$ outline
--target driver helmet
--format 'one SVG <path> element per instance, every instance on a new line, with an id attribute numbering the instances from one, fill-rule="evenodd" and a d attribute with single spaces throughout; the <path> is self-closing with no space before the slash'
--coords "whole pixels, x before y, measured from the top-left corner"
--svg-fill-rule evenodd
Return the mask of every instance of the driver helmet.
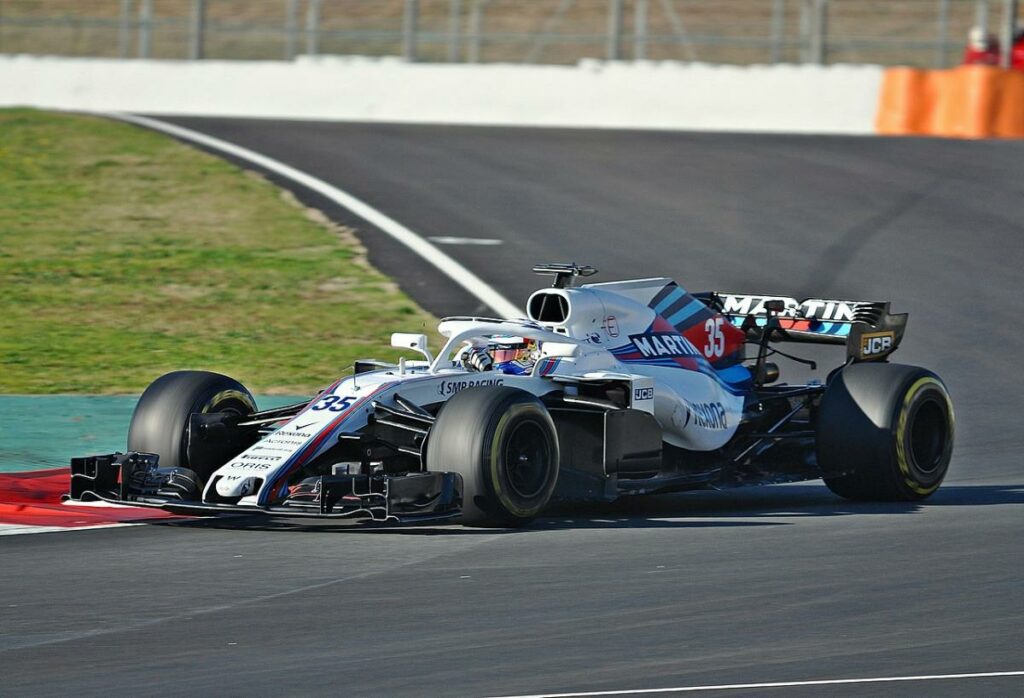
<path id="1" fill-rule="evenodd" d="M 494 369 L 508 373 L 520 375 L 530 372 L 535 362 L 535 352 L 537 348 L 537 341 L 522 337 L 495 337 L 491 350 L 491 355 L 494 362 Z"/>
<path id="2" fill-rule="evenodd" d="M 968 40 L 969 45 L 973 50 L 982 51 L 988 48 L 988 32 L 982 26 L 973 26 L 969 31 Z"/>

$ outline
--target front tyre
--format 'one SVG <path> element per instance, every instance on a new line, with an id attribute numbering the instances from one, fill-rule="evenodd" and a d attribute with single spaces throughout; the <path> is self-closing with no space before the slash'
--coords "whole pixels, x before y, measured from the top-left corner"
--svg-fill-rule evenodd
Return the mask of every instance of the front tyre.
<path id="1" fill-rule="evenodd" d="M 550 500 L 558 478 L 559 452 L 557 435 L 552 418 L 541 401 L 530 393 L 510 387 L 472 387 L 457 393 L 442 408 L 430 433 L 426 456 L 427 470 L 457 472 L 463 479 L 463 501 L 461 524 L 475 526 L 512 527 L 522 525 L 538 515 Z"/>
<path id="2" fill-rule="evenodd" d="M 842 369 L 829 384 L 818 410 L 817 457 L 824 481 L 833 492 L 847 499 L 885 501 L 911 501 L 924 499 L 936 491 L 947 473 L 952 453 L 954 434 L 954 415 L 951 400 L 944 384 L 934 373 L 918 367 L 885 363 L 881 364 L 855 364 Z"/>
<path id="3" fill-rule="evenodd" d="M 193 413 L 233 412 L 243 416 L 256 411 L 255 401 L 249 391 L 238 381 L 220 374 L 203 371 L 179 371 L 166 374 L 155 380 L 143 393 L 134 411 L 128 434 L 128 450 L 156 454 L 160 456 L 159 467 L 191 469 L 205 482 L 211 473 L 223 463 L 189 463 L 187 450 L 189 420 Z"/>

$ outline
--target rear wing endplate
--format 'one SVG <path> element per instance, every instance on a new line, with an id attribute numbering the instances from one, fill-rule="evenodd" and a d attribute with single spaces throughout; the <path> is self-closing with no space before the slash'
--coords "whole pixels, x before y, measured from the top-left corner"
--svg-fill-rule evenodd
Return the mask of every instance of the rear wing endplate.
<path id="1" fill-rule="evenodd" d="M 772 341 L 788 341 L 846 345 L 848 358 L 857 362 L 883 359 L 897 349 L 904 335 L 908 314 L 891 314 L 889 302 L 879 302 L 810 298 L 800 300 L 784 296 L 742 294 L 716 291 L 694 295 L 726 318 L 734 325 L 744 330 L 750 339 L 758 339 L 769 324 L 769 317 L 775 319 Z"/>

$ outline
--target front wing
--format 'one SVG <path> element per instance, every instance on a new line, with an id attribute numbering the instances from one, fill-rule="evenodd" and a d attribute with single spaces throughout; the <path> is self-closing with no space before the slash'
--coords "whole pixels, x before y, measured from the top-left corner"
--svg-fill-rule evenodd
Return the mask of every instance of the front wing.
<path id="1" fill-rule="evenodd" d="M 70 501 L 101 501 L 132 506 L 160 508 L 175 513 L 202 516 L 225 514 L 242 514 L 339 519 L 359 519 L 382 523 L 406 524 L 450 520 L 461 516 L 463 483 L 460 474 L 448 472 L 425 472 L 394 476 L 376 475 L 327 475 L 306 479 L 279 503 L 269 506 L 260 506 L 227 501 L 194 501 L 186 499 L 166 485 L 175 468 L 159 468 L 158 455 L 130 452 L 71 459 Z"/>

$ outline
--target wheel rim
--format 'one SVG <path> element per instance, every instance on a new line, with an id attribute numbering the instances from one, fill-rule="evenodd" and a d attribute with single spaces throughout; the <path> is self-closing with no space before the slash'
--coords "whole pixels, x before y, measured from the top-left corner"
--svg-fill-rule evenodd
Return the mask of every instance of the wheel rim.
<path id="1" fill-rule="evenodd" d="M 936 400 L 930 399 L 919 406 L 914 417 L 910 432 L 910 451 L 913 464 L 922 473 L 928 475 L 934 474 L 941 467 L 946 448 L 948 433 L 947 420 L 941 404 Z"/>
<path id="2" fill-rule="evenodd" d="M 516 425 L 509 436 L 504 452 L 504 461 L 509 487 L 517 497 L 528 500 L 542 493 L 547 483 L 550 469 L 550 450 L 545 433 L 539 425 L 531 421 L 525 421 Z"/>

